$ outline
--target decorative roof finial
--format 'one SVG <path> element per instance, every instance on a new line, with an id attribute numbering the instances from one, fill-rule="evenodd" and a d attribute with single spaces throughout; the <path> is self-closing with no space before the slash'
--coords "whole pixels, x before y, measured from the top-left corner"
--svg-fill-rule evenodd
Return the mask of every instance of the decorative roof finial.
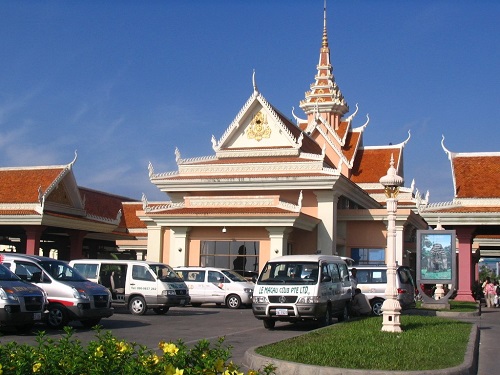
<path id="1" fill-rule="evenodd" d="M 322 43 L 322 47 L 324 48 L 328 48 L 328 41 L 327 32 L 326 9 L 326 0 L 324 0 L 324 25 Z"/>
<path id="2" fill-rule="evenodd" d="M 255 73 L 256 75 L 255 69 L 253 69 L 253 73 L 252 78 L 254 93 L 257 93 L 258 91 L 257 84 L 256 86 Z"/>

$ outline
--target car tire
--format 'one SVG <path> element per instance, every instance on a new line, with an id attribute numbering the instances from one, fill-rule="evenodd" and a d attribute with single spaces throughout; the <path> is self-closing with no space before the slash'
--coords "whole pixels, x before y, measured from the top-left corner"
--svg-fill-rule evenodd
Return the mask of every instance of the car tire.
<path id="1" fill-rule="evenodd" d="M 384 302 L 384 300 L 382 299 L 375 299 L 371 301 L 371 303 L 372 311 L 373 315 L 380 316 L 382 315 L 382 306 Z"/>
<path id="2" fill-rule="evenodd" d="M 264 319 L 263 322 L 265 328 L 270 330 L 274 329 L 276 321 L 271 319 Z"/>
<path id="3" fill-rule="evenodd" d="M 130 300 L 129 305 L 129 311 L 134 315 L 143 315 L 146 313 L 147 309 L 146 303 L 143 297 L 139 296 L 135 296 Z"/>
<path id="4" fill-rule="evenodd" d="M 68 318 L 66 309 L 62 305 L 58 304 L 52 304 L 54 305 L 49 305 L 48 312 L 47 324 L 50 328 L 55 329 L 60 329 L 67 325 L 69 320 Z"/>
<path id="5" fill-rule="evenodd" d="M 236 309 L 240 308 L 241 304 L 241 299 L 238 295 L 234 294 L 230 294 L 232 295 L 227 296 L 226 301 L 226 306 L 231 309 Z"/>
<path id="6" fill-rule="evenodd" d="M 158 315 L 162 315 L 166 314 L 169 310 L 169 307 L 160 307 L 156 308 L 153 308 L 153 311 Z"/>

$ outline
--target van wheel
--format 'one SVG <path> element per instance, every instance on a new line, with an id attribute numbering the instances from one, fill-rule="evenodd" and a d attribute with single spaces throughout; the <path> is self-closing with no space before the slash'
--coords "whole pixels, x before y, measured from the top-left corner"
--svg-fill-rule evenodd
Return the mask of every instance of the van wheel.
<path id="1" fill-rule="evenodd" d="M 269 319 L 264 319 L 263 321 L 265 329 L 274 329 L 275 325 L 275 320 Z"/>
<path id="2" fill-rule="evenodd" d="M 382 310 L 382 306 L 384 301 L 383 299 L 375 299 L 371 302 L 372 310 L 373 314 L 377 316 L 381 316 L 383 314 Z"/>
<path id="3" fill-rule="evenodd" d="M 341 314 L 337 316 L 338 321 L 340 322 L 347 321 L 349 318 L 349 310 L 348 305 L 345 305 L 342 313 Z"/>
<path id="4" fill-rule="evenodd" d="M 153 310 L 156 314 L 160 315 L 164 315 L 165 314 L 169 311 L 169 307 L 160 307 L 158 308 L 153 308 Z"/>
<path id="5" fill-rule="evenodd" d="M 66 325 L 69 320 L 67 316 L 67 312 L 63 306 L 58 304 L 49 305 L 48 311 L 49 311 L 48 315 L 47 324 L 50 328 L 55 329 L 60 329 Z"/>
<path id="6" fill-rule="evenodd" d="M 332 317 L 330 305 L 329 307 L 328 305 L 324 315 L 320 321 L 320 326 L 328 326 L 332 324 Z"/>
<path id="7" fill-rule="evenodd" d="M 236 309 L 240 308 L 241 304 L 241 298 L 237 295 L 236 295 L 232 294 L 234 295 L 229 295 L 226 299 L 226 304 L 228 307 L 232 309 Z"/>
<path id="8" fill-rule="evenodd" d="M 129 305 L 129 309 L 132 315 L 143 315 L 145 314 L 147 310 L 146 303 L 143 297 L 137 296 L 135 296 L 130 300 Z"/>

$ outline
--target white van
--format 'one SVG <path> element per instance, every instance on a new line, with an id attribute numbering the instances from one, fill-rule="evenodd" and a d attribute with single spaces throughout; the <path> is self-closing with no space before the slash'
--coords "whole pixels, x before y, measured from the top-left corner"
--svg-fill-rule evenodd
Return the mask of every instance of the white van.
<path id="1" fill-rule="evenodd" d="M 357 286 L 369 299 L 373 314 L 378 316 L 382 315 L 382 306 L 385 299 L 385 291 L 387 287 L 387 265 L 359 265 L 351 268 L 356 268 Z M 396 278 L 397 298 L 401 305 L 402 309 L 412 308 L 415 307 L 415 293 L 416 287 L 409 267 L 403 266 L 398 266 L 396 270 Z"/>
<path id="2" fill-rule="evenodd" d="M 252 307 L 254 315 L 258 320 L 263 320 L 265 328 L 272 329 L 277 321 L 295 322 L 309 320 L 315 320 L 324 325 L 330 325 L 334 316 L 340 321 L 348 319 L 349 305 L 351 298 L 351 286 L 347 264 L 341 257 L 325 255 L 288 255 L 275 258 L 268 261 L 262 270 L 257 280 L 253 295 L 253 303 Z"/>
<path id="3" fill-rule="evenodd" d="M 254 287 L 254 283 L 249 281 L 239 274 L 232 270 L 212 267 L 177 267 L 173 269 L 180 275 L 188 286 L 192 306 L 199 306 L 204 303 L 208 303 L 225 304 L 228 308 L 237 309 L 243 305 L 251 305 L 252 301 L 252 295 Z"/>
<path id="4" fill-rule="evenodd" d="M 31 330 L 35 323 L 45 321 L 47 316 L 47 311 L 48 301 L 45 292 L 40 288 L 21 279 L 7 268 L 0 264 L 0 321 L 0 326 L 12 326 L 21 332 L 25 332 Z M 0 253 L 0 263 L 2 255 Z"/>
<path id="5" fill-rule="evenodd" d="M 190 298 L 187 286 L 169 265 L 157 262 L 133 260 L 89 259 L 71 260 L 70 264 L 87 278 L 105 286 L 110 290 L 113 305 L 127 307 L 133 315 L 143 315 L 151 307 L 156 314 L 166 314 L 170 307 L 183 306 L 190 303 Z"/>
<path id="6" fill-rule="evenodd" d="M 92 327 L 100 322 L 101 318 L 113 316 L 109 291 L 98 284 L 86 279 L 65 262 L 47 257 L 12 253 L 5 253 L 3 264 L 22 279 L 35 284 L 45 290 L 49 302 L 47 323 L 50 328 L 60 329 L 72 320 L 78 320 L 86 327 Z"/>

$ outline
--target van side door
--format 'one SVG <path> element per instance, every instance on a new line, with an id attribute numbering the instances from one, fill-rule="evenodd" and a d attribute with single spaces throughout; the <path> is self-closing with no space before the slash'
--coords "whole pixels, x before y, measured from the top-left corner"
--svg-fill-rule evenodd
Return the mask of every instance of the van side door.
<path id="1" fill-rule="evenodd" d="M 226 282 L 230 282 L 226 278 L 221 272 L 216 271 L 212 271 L 208 270 L 208 277 L 206 287 L 206 301 L 216 303 L 224 303 L 225 299 L 225 293 L 224 286 Z"/>

